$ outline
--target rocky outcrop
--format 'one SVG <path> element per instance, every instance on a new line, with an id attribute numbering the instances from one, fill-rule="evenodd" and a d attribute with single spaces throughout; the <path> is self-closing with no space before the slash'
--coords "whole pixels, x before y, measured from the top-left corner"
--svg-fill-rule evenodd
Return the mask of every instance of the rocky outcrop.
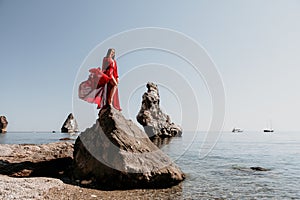
<path id="1" fill-rule="evenodd" d="M 143 94 L 141 108 L 136 118 L 139 123 L 143 126 L 145 131 L 148 135 L 150 138 L 157 137 L 163 138 L 177 136 L 181 136 L 182 134 L 182 128 L 178 125 L 175 124 L 171 122 L 170 116 L 162 112 L 162 111 L 159 104 L 160 104 L 160 98 L 158 88 L 156 84 L 149 82 L 148 81 L 147 86 L 148 91 Z"/>
<path id="2" fill-rule="evenodd" d="M 6 133 L 7 132 L 6 127 L 7 129 L 8 122 L 5 116 L 0 116 L 0 133 Z"/>
<path id="3" fill-rule="evenodd" d="M 78 126 L 77 122 L 72 113 L 70 113 L 64 123 L 61 129 L 61 132 L 64 133 L 70 133 L 79 132 L 78 127 Z"/>
<path id="4" fill-rule="evenodd" d="M 130 120 L 126 120 L 119 110 L 109 107 L 100 110 L 98 119 L 94 125 L 80 134 L 75 143 L 74 152 L 73 178 L 81 182 L 83 181 L 101 188 L 110 189 L 145 188 L 164 188 L 175 185 L 184 180 L 185 176 L 183 172 L 157 147 L 152 143 L 145 132 L 144 132 Z"/>
<path id="5" fill-rule="evenodd" d="M 66 172 L 68 172 L 72 163 L 73 155 L 73 144 L 68 142 L 58 142 L 52 143 L 39 145 L 21 144 L 0 144 L 0 174 L 8 175 L 15 177 L 31 177 L 35 176 L 57 177 L 61 176 Z"/>

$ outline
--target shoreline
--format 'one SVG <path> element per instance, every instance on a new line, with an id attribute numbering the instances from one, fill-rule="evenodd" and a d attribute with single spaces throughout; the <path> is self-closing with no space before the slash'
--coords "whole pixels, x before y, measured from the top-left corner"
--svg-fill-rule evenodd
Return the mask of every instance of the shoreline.
<path id="1" fill-rule="evenodd" d="M 84 200 L 96 199 L 153 199 L 157 198 L 162 199 L 182 199 L 182 188 L 181 184 L 172 187 L 167 189 L 143 189 L 121 190 L 106 191 L 104 190 L 93 189 L 67 184 L 60 180 L 55 178 L 40 177 L 20 178 L 11 177 L 4 175 L 0 175 L 0 184 L 3 187 L 0 187 L 0 197 L 4 199 L 20 199 L 24 200 L 35 199 L 46 199 L 50 200 L 65 199 L 86 199 Z"/>

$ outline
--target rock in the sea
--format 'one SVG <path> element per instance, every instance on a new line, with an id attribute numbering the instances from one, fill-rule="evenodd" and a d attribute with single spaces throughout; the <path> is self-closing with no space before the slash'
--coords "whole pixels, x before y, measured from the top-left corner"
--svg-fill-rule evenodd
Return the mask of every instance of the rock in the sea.
<path id="1" fill-rule="evenodd" d="M 266 168 L 260 167 L 251 167 L 249 168 L 255 171 L 269 171 L 271 170 Z"/>
<path id="2" fill-rule="evenodd" d="M 157 136 L 161 138 L 177 136 L 181 136 L 182 134 L 182 128 L 178 125 L 175 124 L 171 122 L 170 116 L 162 112 L 162 111 L 159 104 L 160 104 L 160 98 L 158 88 L 156 84 L 149 82 L 147 84 L 148 91 L 143 94 L 141 108 L 136 118 L 139 123 L 143 126 L 145 131 L 148 135 L 151 138 Z"/>
<path id="3" fill-rule="evenodd" d="M 66 172 L 68 172 L 73 160 L 73 144 L 68 142 L 58 142 L 54 143 L 44 144 L 39 145 L 27 144 L 0 144 L 0 174 L 2 174 L 17 177 L 30 177 L 37 176 L 56 177 L 60 176 Z"/>
<path id="4" fill-rule="evenodd" d="M 78 126 L 77 122 L 72 113 L 70 113 L 64 123 L 61 129 L 61 132 L 64 133 L 70 133 L 79 132 L 78 127 Z"/>
<path id="5" fill-rule="evenodd" d="M 63 138 L 58 139 L 61 141 L 66 140 L 75 140 L 68 137 L 65 137 Z"/>
<path id="6" fill-rule="evenodd" d="M 7 132 L 6 127 L 7 129 L 8 122 L 5 116 L 0 116 L 0 133 L 6 133 Z"/>
<path id="7" fill-rule="evenodd" d="M 73 178 L 78 181 L 87 180 L 92 180 L 92 185 L 100 188 L 113 189 L 144 188 L 166 188 L 175 185 L 184 180 L 185 176 L 183 172 L 172 162 L 170 158 L 166 155 L 156 146 L 151 142 L 146 133 L 142 130 L 130 120 L 125 119 L 121 112 L 111 107 L 107 107 L 100 110 L 98 119 L 94 125 L 82 132 L 75 142 L 74 153 Z"/>

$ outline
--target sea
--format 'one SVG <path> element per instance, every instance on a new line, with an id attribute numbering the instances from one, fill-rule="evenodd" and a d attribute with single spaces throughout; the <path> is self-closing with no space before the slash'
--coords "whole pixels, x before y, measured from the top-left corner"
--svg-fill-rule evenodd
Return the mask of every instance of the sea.
<path id="1" fill-rule="evenodd" d="M 197 132 L 184 132 L 182 137 L 173 138 L 163 143 L 161 148 L 182 170 L 186 175 L 186 179 L 180 186 L 180 199 L 286 199 L 300 199 L 300 132 L 282 131 L 276 131 L 272 133 L 265 133 L 261 131 L 245 131 L 241 133 L 223 132 L 220 135 L 214 142 L 213 148 L 209 151 L 207 155 L 200 155 L 208 133 L 204 131 Z M 0 134 L 0 144 L 39 144 L 55 142 L 62 138 L 71 138 L 73 142 L 78 135 L 70 135 L 66 133 L 36 132 L 9 132 L 5 134 Z M 252 170 L 251 167 L 259 167 L 267 171 L 260 171 Z"/>

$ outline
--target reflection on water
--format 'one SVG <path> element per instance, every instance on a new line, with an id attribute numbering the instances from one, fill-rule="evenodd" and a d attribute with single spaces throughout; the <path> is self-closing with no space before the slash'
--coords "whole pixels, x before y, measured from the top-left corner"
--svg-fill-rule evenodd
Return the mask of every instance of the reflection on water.
<path id="1" fill-rule="evenodd" d="M 159 148 L 165 147 L 164 146 L 169 144 L 172 138 L 166 138 L 155 137 L 151 138 L 151 141 Z"/>

